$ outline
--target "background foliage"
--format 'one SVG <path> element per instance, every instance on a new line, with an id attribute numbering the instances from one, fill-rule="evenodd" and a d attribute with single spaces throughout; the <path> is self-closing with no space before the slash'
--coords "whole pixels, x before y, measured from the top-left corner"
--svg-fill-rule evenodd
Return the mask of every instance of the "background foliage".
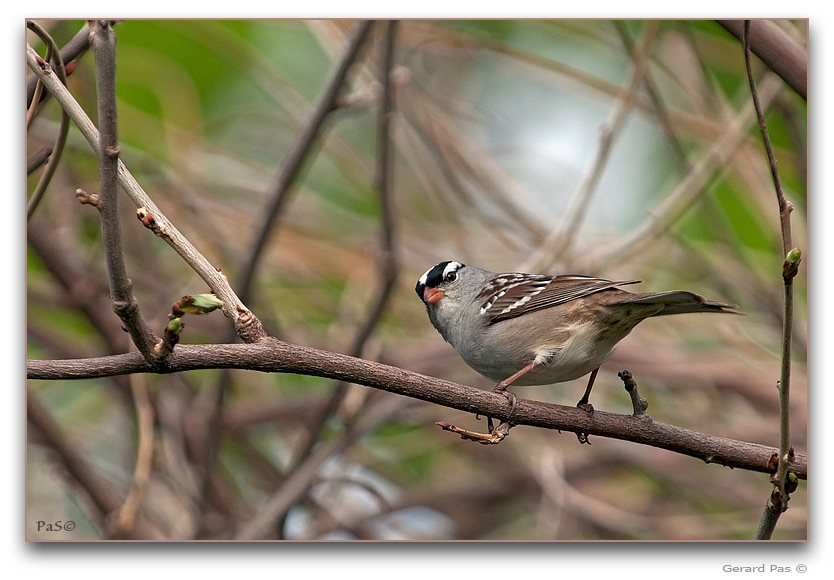
<path id="1" fill-rule="evenodd" d="M 751 108 L 740 43 L 713 21 L 414 21 L 401 22 L 397 34 L 394 186 L 395 244 L 401 275 L 362 356 L 486 389 L 492 385 L 466 367 L 430 325 L 412 286 L 425 269 L 448 258 L 498 271 L 524 269 L 644 280 L 639 289 L 685 289 L 742 306 L 745 317 L 684 316 L 646 322 L 625 339 L 601 372 L 593 398 L 597 409 L 631 412 L 615 371 L 627 368 L 636 376 L 654 419 L 706 433 L 778 446 L 778 392 L 782 262 L 776 200 L 753 116 L 714 164 L 709 154 Z M 30 399 L 59 432 L 68 449 L 59 449 L 31 422 L 27 450 L 27 538 L 112 538 L 114 513 L 103 513 L 84 484 L 66 472 L 67 452 L 82 460 L 121 503 L 132 486 L 137 453 L 137 392 L 149 392 L 154 424 L 152 467 L 128 536 L 157 539 L 233 538 L 271 497 L 299 481 L 304 491 L 276 523 L 272 537 L 286 539 L 730 540 L 752 538 L 770 488 L 766 476 L 706 464 L 665 451 L 599 438 L 581 447 L 574 435 L 519 427 L 499 447 L 478 446 L 438 430 L 435 420 L 482 428 L 470 415 L 353 385 L 317 431 L 314 427 L 337 385 L 315 377 L 196 370 L 178 375 L 29 383 Z M 116 26 L 119 133 L 123 160 L 168 217 L 235 284 L 250 251 L 271 181 L 356 27 L 353 21 L 136 21 Z M 292 342 L 348 353 L 378 291 L 380 208 L 374 185 L 382 23 L 374 24 L 338 109 L 330 114 L 273 235 L 248 304 L 273 334 Z M 109 304 L 96 212 L 73 197 L 77 187 L 96 192 L 98 164 L 85 141 L 72 128 L 63 159 L 44 199 L 27 226 L 27 358 L 71 358 L 126 352 L 129 342 Z M 158 333 L 177 297 L 207 290 L 166 245 L 152 237 L 123 203 L 127 267 L 143 313 Z M 786 195 L 793 204 L 793 243 L 807 252 L 806 104 L 782 85 L 766 111 Z M 796 282 L 792 439 L 797 449 L 807 450 L 807 305 L 805 267 Z M 187 320 L 183 343 L 224 342 L 230 323 L 217 313 Z M 807 538 L 807 500 L 803 481 L 777 529 L 775 539 Z M 68 88 L 95 119 L 95 77 L 92 53 L 77 62 Z M 551 387 L 517 388 L 520 397 L 573 405 L 584 387 L 583 379 Z M 60 112 L 53 101 L 28 131 L 27 154 L 53 143 Z M 39 534 L 30 523 L 45 517 L 78 522 L 72 534 Z M 80 21 L 41 21 L 62 47 L 82 27 Z M 777 21 L 800 45 L 807 46 L 807 22 Z M 298 469 L 314 454 L 323 453 L 320 466 L 305 477 Z M 648 55 L 644 73 L 629 91 L 642 52 Z M 609 156 L 597 157 L 606 137 L 612 138 Z M 370 427 L 347 439 L 348 428 L 364 424 Z M 29 175 L 30 193 L 40 175 Z"/>

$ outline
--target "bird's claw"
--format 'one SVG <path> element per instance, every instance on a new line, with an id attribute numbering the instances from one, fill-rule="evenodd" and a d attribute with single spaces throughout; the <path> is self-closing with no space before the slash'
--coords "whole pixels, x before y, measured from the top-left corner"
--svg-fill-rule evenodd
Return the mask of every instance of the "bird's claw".
<path id="1" fill-rule="evenodd" d="M 462 439 L 466 439 L 478 442 L 485 445 L 493 444 L 497 444 L 507 436 L 512 426 L 507 422 L 500 423 L 498 427 L 489 433 L 480 433 L 468 430 L 443 422 L 435 423 L 444 430 L 453 432 L 459 434 Z"/>

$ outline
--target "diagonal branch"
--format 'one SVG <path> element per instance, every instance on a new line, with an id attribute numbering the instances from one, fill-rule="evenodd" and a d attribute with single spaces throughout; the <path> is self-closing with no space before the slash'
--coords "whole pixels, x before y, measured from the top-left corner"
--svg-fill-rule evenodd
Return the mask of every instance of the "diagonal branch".
<path id="1" fill-rule="evenodd" d="M 329 82 L 316 108 L 308 120 L 305 126 L 282 161 L 280 168 L 270 188 L 270 202 L 265 211 L 240 281 L 240 294 L 243 300 L 250 300 L 254 277 L 269 236 L 274 228 L 280 214 L 288 200 L 289 193 L 312 146 L 323 126 L 326 116 L 336 108 L 337 97 L 351 65 L 354 61 L 372 24 L 371 20 L 362 22 L 348 49 Z"/>
<path id="2" fill-rule="evenodd" d="M 639 253 L 649 246 L 651 242 L 664 235 L 676 222 L 680 220 L 698 199 L 709 191 L 708 187 L 716 172 L 723 170 L 748 138 L 749 127 L 755 113 L 748 107 L 743 107 L 730 122 L 723 133 L 716 138 L 712 146 L 693 164 L 691 169 L 658 206 L 654 208 L 644 222 L 636 226 L 628 235 L 606 247 L 592 253 L 587 259 L 588 271 L 601 270 L 611 264 L 620 263 Z M 763 103 L 768 104 L 778 96 L 782 84 L 779 78 L 771 74 L 764 77 L 760 85 L 759 93 Z"/>
<path id="3" fill-rule="evenodd" d="M 739 40 L 743 42 L 745 22 L 749 22 L 751 32 L 750 37 L 750 49 L 772 70 L 778 75 L 803 98 L 807 99 L 808 53 L 772 21 L 763 19 L 756 19 L 751 21 L 737 20 L 717 20 L 717 22 Z"/>
<path id="4" fill-rule="evenodd" d="M 649 23 L 643 40 L 631 54 L 633 63 L 627 82 L 623 86 L 608 119 L 601 131 L 597 150 L 591 165 L 583 176 L 558 223 L 547 236 L 536 251 L 519 267 L 519 271 L 535 271 L 546 270 L 552 266 L 557 257 L 567 254 L 574 243 L 577 234 L 610 158 L 616 139 L 620 134 L 635 105 L 638 92 L 645 79 L 648 69 L 651 47 L 656 39 L 658 27 L 656 23 Z"/>
<path id="5" fill-rule="evenodd" d="M 40 202 L 55 172 L 64 149 L 69 128 L 70 120 L 66 112 L 62 110 L 58 134 L 54 144 L 47 156 L 42 159 L 46 166 L 40 179 L 27 204 L 27 220 L 30 219 Z M 38 24 L 33 21 L 27 21 L 27 27 L 35 32 L 49 47 L 46 58 L 47 62 L 51 60 L 55 63 L 59 78 L 65 85 L 67 77 L 65 65 L 61 52 L 49 34 Z M 36 111 L 39 103 L 33 102 L 30 106 L 30 110 Z M 39 166 L 40 162 L 28 165 Z M 43 86 L 38 83 L 37 88 Z M 33 79 L 38 80 L 33 75 Z"/>
<path id="6" fill-rule="evenodd" d="M 83 55 L 89 47 L 90 35 L 90 31 L 89 24 L 84 24 L 77 34 L 60 50 L 60 58 L 62 62 L 69 63 Z M 26 82 L 27 96 L 27 107 L 33 99 L 38 79 L 36 76 L 28 77 Z"/>
<path id="7" fill-rule="evenodd" d="M 118 165 L 118 183 L 144 216 L 143 223 L 157 236 L 167 242 L 206 283 L 212 291 L 223 303 L 223 313 L 234 322 L 237 333 L 246 342 L 255 342 L 266 336 L 259 320 L 243 303 L 232 289 L 224 274 L 210 263 L 166 217 L 142 188 L 120 159 Z M 44 84 L 67 113 L 96 153 L 99 151 L 99 131 L 50 67 L 39 57 L 32 47 L 27 44 L 27 65 Z"/>
<path id="8" fill-rule="evenodd" d="M 60 458 L 68 474 L 79 483 L 89 496 L 102 521 L 112 512 L 118 509 L 121 493 L 115 483 L 99 475 L 87 462 L 80 451 L 81 447 L 74 442 L 59 426 L 34 390 L 27 388 L 26 399 L 26 410 L 28 422 L 36 428 L 39 434 Z"/>

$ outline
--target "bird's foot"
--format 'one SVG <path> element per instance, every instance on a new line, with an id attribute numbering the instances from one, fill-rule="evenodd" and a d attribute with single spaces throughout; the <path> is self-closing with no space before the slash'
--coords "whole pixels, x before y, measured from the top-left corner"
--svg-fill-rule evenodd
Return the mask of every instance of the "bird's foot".
<path id="1" fill-rule="evenodd" d="M 587 414 L 589 418 L 592 418 L 594 413 L 594 409 L 593 405 L 588 402 L 586 398 L 582 397 L 584 398 L 578 402 L 576 406 Z M 590 444 L 589 438 L 589 434 L 586 432 L 576 432 L 576 434 L 580 444 Z"/>
<path id="2" fill-rule="evenodd" d="M 510 409 L 505 420 L 503 422 L 509 423 L 517 407 L 517 396 L 512 392 L 508 391 L 503 383 L 499 383 L 493 390 L 494 393 L 501 393 L 507 398 L 510 405 Z M 495 431 L 492 417 L 487 417 L 487 424 L 489 432 L 493 432 Z"/>
<path id="3" fill-rule="evenodd" d="M 485 445 L 500 443 L 508 434 L 513 425 L 507 422 L 501 422 L 497 428 L 488 433 L 480 433 L 468 430 L 443 422 L 435 423 L 444 430 L 453 432 L 458 434 L 464 439 L 475 441 Z"/>

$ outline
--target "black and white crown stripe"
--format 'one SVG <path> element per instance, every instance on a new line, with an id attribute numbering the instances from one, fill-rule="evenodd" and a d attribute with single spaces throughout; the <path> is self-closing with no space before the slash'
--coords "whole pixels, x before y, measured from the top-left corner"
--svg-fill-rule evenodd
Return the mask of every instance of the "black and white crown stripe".
<path id="1" fill-rule="evenodd" d="M 444 281 L 448 280 L 449 275 L 466 266 L 458 261 L 446 261 L 438 264 L 425 272 L 419 279 L 415 288 L 416 292 L 422 299 L 424 291 L 426 287 L 435 287 Z"/>

